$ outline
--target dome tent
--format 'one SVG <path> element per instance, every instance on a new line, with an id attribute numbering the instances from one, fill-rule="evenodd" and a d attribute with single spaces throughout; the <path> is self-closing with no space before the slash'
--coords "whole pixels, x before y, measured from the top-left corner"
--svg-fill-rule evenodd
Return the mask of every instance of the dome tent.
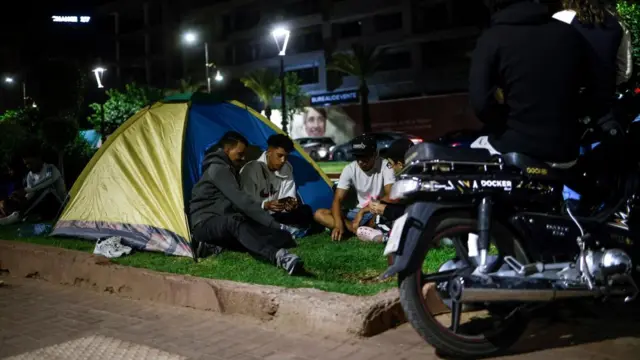
<path id="1" fill-rule="evenodd" d="M 110 236 L 122 237 L 124 243 L 139 250 L 156 251 L 182 256 L 191 256 L 190 235 L 186 212 L 192 188 L 201 176 L 201 165 L 205 151 L 218 142 L 225 132 L 232 130 L 242 133 L 251 144 L 265 151 L 268 137 L 282 131 L 256 111 L 236 101 L 222 101 L 209 94 L 194 93 L 175 95 L 142 109 L 118 128 L 92 158 L 71 189 L 69 200 L 52 232 L 52 236 L 71 236 L 94 240 Z M 292 165 L 300 199 L 314 209 L 330 207 L 332 199 L 332 183 L 312 159 L 296 144 L 288 160 Z"/>

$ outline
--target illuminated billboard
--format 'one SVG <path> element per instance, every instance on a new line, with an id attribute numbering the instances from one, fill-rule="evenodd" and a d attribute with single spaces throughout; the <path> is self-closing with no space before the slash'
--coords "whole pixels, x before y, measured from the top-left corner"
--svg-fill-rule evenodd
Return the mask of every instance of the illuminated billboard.
<path id="1" fill-rule="evenodd" d="M 52 17 L 52 21 L 54 22 L 67 23 L 89 23 L 91 18 L 90 16 L 67 16 L 53 15 Z"/>

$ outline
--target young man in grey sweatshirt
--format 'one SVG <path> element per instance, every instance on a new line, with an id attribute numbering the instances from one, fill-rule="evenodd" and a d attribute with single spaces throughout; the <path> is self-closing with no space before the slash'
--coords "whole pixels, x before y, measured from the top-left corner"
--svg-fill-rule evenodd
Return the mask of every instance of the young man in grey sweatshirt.
<path id="1" fill-rule="evenodd" d="M 193 189 L 189 208 L 190 220 L 193 236 L 192 247 L 196 252 L 201 242 L 229 249 L 245 249 L 252 254 L 263 258 L 286 270 L 290 275 L 302 271 L 303 261 L 297 256 L 285 250 L 296 245 L 288 231 L 262 208 L 261 204 L 241 190 L 238 171 L 243 165 L 248 141 L 239 133 L 231 131 L 225 134 L 217 145 L 206 153 L 203 163 L 203 175 Z"/>
<path id="2" fill-rule="evenodd" d="M 288 226 L 296 238 L 303 237 L 313 223 L 313 211 L 309 205 L 301 204 L 297 198 L 297 191 L 293 173 L 293 168 L 288 159 L 289 155 L 294 149 L 293 141 L 287 136 L 283 134 L 276 134 L 269 137 L 267 141 L 268 148 L 257 160 L 248 162 L 240 172 L 242 190 L 257 202 L 261 203 L 263 209 L 277 221 Z"/>

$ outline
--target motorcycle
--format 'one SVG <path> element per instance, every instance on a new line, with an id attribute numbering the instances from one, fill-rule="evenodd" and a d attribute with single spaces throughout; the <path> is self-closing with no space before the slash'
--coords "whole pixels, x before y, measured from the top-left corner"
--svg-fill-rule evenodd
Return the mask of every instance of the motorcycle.
<path id="1" fill-rule="evenodd" d="M 583 121 L 588 146 L 574 166 L 565 169 L 515 152 L 492 157 L 485 149 L 454 148 L 427 142 L 414 146 L 406 155 L 405 168 L 392 188 L 391 197 L 408 204 L 406 214 L 395 221 L 384 254 L 392 257 L 391 265 L 381 278 L 398 275 L 401 303 L 408 320 L 419 334 L 440 353 L 458 357 L 476 358 L 497 355 L 512 346 L 525 331 L 532 311 L 551 302 L 571 299 L 580 301 L 592 299 L 633 301 L 640 291 L 636 283 L 640 268 L 640 253 L 637 241 L 640 187 L 640 152 L 637 148 L 640 132 L 640 122 L 631 119 L 620 128 Z M 590 196 L 582 198 L 578 207 L 563 198 L 565 184 L 578 173 Z M 439 259 L 445 253 L 451 256 L 434 271 L 424 267 L 424 262 L 430 254 Z M 450 325 L 441 324 L 442 307 L 449 311 Z M 468 323 L 462 324 L 464 312 L 476 314 Z M 450 252 L 439 251 L 446 243 L 451 247 Z M 439 302 L 436 306 L 428 292 L 434 293 Z"/>

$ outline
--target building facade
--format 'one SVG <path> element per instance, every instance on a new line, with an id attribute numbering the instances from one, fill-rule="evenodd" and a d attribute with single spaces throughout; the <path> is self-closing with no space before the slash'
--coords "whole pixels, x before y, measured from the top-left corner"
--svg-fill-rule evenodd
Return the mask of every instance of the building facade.
<path id="1" fill-rule="evenodd" d="M 358 79 L 350 76 L 336 76 L 326 69 L 331 53 L 338 51 L 348 51 L 354 43 L 384 48 L 384 55 L 380 59 L 379 71 L 368 80 L 371 100 L 383 100 L 437 93 L 464 91 L 467 87 L 469 57 L 479 33 L 488 20 L 488 12 L 482 1 L 454 0 L 239 0 L 235 1 L 199 1 L 210 6 L 195 7 L 181 15 L 181 31 L 191 29 L 202 34 L 209 46 L 210 58 L 228 78 L 238 78 L 256 68 L 271 68 L 276 72 L 280 71 L 276 44 L 270 32 L 277 26 L 283 26 L 292 31 L 285 58 L 285 70 L 295 72 L 302 81 L 304 90 L 312 96 L 333 91 L 354 90 L 358 88 Z M 199 53 L 187 52 L 185 58 L 185 71 L 193 78 L 202 77 L 203 69 Z"/>
<path id="2" fill-rule="evenodd" d="M 358 78 L 334 75 L 326 69 L 332 52 L 349 50 L 354 43 L 385 48 L 379 70 L 369 81 L 370 97 L 373 101 L 466 90 L 469 54 L 481 29 L 488 22 L 488 12 L 482 1 L 454 0 L 186 0 L 179 4 L 166 0 L 136 0 L 113 2 L 102 6 L 98 12 L 99 25 L 107 35 L 102 42 L 103 63 L 112 68 L 120 83 L 139 81 L 162 87 L 172 87 L 180 78 L 200 82 L 205 80 L 204 42 L 208 44 L 209 59 L 226 79 L 216 86 L 227 86 L 255 68 L 269 68 L 279 72 L 279 58 L 271 30 L 277 26 L 286 26 L 291 32 L 285 60 L 285 71 L 295 71 L 302 81 L 304 90 L 311 95 L 358 88 Z M 187 30 L 198 34 L 198 41 L 190 45 L 181 41 L 181 37 Z"/>

